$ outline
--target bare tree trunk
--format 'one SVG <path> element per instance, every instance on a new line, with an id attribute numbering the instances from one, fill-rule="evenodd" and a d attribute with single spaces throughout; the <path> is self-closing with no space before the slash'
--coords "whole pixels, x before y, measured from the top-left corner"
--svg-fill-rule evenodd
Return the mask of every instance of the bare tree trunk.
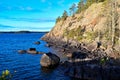
<path id="1" fill-rule="evenodd" d="M 114 11 L 114 7 L 113 0 L 111 4 L 112 10 L 112 48 L 114 44 L 114 14 L 115 16 Z"/>
<path id="2" fill-rule="evenodd" d="M 120 52 L 120 13 L 118 14 L 119 19 L 118 19 L 118 26 L 119 26 L 119 52 Z M 120 54 L 120 53 L 119 53 Z"/>
<path id="3" fill-rule="evenodd" d="M 119 19 L 118 19 L 119 31 L 119 52 L 120 50 L 120 12 L 118 15 Z"/>
<path id="4" fill-rule="evenodd" d="M 116 0 L 112 0 L 112 49 L 114 47 L 115 41 L 115 32 L 116 22 L 115 18 L 116 14 L 116 7 L 117 9 L 116 4 Z"/>

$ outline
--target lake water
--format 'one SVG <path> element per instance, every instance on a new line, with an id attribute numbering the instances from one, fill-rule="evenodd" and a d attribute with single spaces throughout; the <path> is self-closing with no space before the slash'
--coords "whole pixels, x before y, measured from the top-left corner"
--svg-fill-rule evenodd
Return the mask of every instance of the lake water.
<path id="1" fill-rule="evenodd" d="M 64 75 L 61 68 L 59 67 L 55 68 L 57 69 L 51 70 L 47 70 L 41 69 L 40 61 L 41 55 L 41 54 L 34 55 L 32 54 L 20 54 L 16 51 L 19 50 L 25 49 L 26 50 L 32 47 L 37 49 L 37 51 L 47 52 L 51 51 L 51 49 L 47 47 L 45 47 L 46 42 L 40 40 L 40 36 L 41 37 L 46 33 L 15 33 L 17 34 L 13 33 L 0 33 L 0 76 L 2 72 L 2 71 L 7 69 L 8 70 L 10 71 L 12 75 L 11 80 L 70 80 L 70 78 Z M 40 41 L 42 43 L 39 45 L 32 44 L 36 41 Z"/>

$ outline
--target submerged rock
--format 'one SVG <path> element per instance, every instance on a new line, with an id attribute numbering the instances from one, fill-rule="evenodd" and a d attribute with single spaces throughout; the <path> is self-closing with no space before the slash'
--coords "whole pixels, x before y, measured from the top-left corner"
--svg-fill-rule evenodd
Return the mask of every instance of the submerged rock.
<path id="1" fill-rule="evenodd" d="M 38 52 L 37 51 L 33 51 L 27 50 L 27 53 L 34 54 L 38 54 Z"/>
<path id="2" fill-rule="evenodd" d="M 36 54 L 46 54 L 43 52 L 39 52 L 35 49 L 37 48 L 30 48 L 27 50 L 17 50 L 19 51 L 17 52 L 22 54 L 23 53 Z"/>
<path id="3" fill-rule="evenodd" d="M 40 63 L 42 67 L 51 68 L 52 68 L 58 65 L 60 61 L 60 58 L 56 55 L 49 52 L 50 53 L 43 54 L 41 58 Z"/>
<path id="4" fill-rule="evenodd" d="M 18 50 L 18 53 L 26 53 L 26 50 Z"/>
<path id="5" fill-rule="evenodd" d="M 38 42 L 34 42 L 34 44 L 39 45 L 40 43 L 40 41 L 36 41 Z"/>

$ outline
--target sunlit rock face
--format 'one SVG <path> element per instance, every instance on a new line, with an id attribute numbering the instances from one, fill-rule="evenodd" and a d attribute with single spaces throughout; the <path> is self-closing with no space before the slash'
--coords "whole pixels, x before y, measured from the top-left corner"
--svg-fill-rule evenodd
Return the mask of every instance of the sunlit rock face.
<path id="1" fill-rule="evenodd" d="M 76 41 L 81 43 L 82 42 L 89 44 L 86 46 L 89 46 L 90 44 L 94 44 L 96 45 L 100 40 L 101 44 L 100 48 L 107 50 L 107 49 L 109 50 L 111 49 L 107 46 L 111 46 L 111 39 L 108 39 L 113 36 L 109 35 L 108 37 L 109 31 L 109 26 L 107 25 L 109 21 L 108 20 L 109 18 L 108 14 L 110 11 L 110 10 L 106 8 L 104 3 L 102 2 L 99 3 L 96 3 L 92 4 L 89 8 L 82 12 L 78 14 L 73 15 L 75 16 L 70 16 L 65 19 L 67 20 L 61 20 L 55 24 L 55 25 L 51 31 L 44 36 L 43 37 L 42 39 L 48 41 L 52 41 L 59 40 L 67 42 L 68 41 L 72 41 L 70 42 Z M 119 52 L 119 44 L 116 44 L 115 43 L 114 48 L 115 50 Z M 118 2 L 119 7 L 117 9 L 118 14 L 120 11 L 120 1 L 118 0 L 117 0 Z M 119 41 L 117 39 L 116 43 Z M 117 33 L 116 31 L 115 33 Z"/>

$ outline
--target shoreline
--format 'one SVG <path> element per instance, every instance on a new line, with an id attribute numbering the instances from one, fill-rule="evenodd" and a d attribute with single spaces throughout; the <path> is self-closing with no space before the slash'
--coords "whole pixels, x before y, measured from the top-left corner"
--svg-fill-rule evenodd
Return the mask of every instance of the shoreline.
<path id="1" fill-rule="evenodd" d="M 55 52 L 52 52 L 56 54 L 60 57 L 60 59 L 63 57 L 58 55 L 60 54 L 64 55 L 67 59 L 63 60 L 61 60 L 60 66 L 64 67 L 64 71 L 65 75 L 69 75 L 67 76 L 77 79 L 83 79 L 98 80 L 96 79 L 100 78 L 100 80 L 105 79 L 112 79 L 119 80 L 120 76 L 120 66 L 119 64 L 120 62 L 116 62 L 118 61 L 111 57 L 109 57 L 105 54 L 104 50 L 100 48 L 96 48 L 96 50 L 92 51 L 87 50 L 86 47 L 83 46 L 83 44 L 81 44 L 77 46 L 70 46 L 72 45 L 69 45 L 73 43 L 69 43 L 63 42 L 59 40 L 59 41 L 48 38 L 49 39 L 41 39 L 47 42 L 47 46 L 55 50 Z M 106 75 L 108 76 L 105 76 Z"/>

